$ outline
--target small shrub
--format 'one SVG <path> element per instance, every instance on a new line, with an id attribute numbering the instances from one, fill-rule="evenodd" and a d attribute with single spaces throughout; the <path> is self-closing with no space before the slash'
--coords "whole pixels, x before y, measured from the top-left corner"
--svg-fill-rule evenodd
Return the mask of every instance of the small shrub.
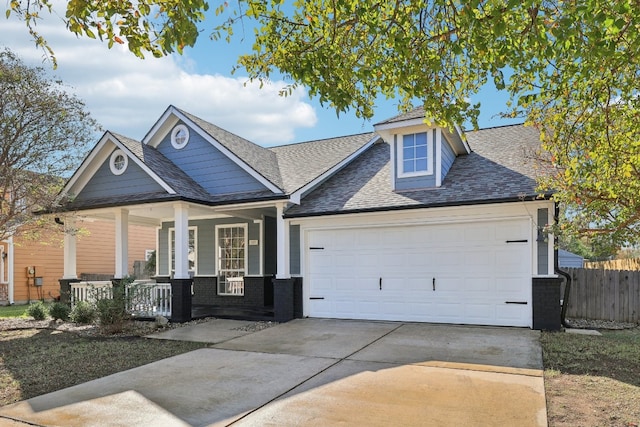
<path id="1" fill-rule="evenodd" d="M 71 311 L 70 315 L 70 319 L 75 323 L 84 324 L 88 324 L 93 323 L 96 319 L 97 315 L 96 310 L 92 305 L 85 301 L 79 301 Z"/>
<path id="2" fill-rule="evenodd" d="M 112 299 L 104 299 L 98 300 L 96 304 L 98 320 L 101 328 L 106 332 L 111 333 L 118 333 L 123 331 L 127 322 L 131 319 L 125 309 L 123 298 L 118 298 L 117 295 Z"/>
<path id="3" fill-rule="evenodd" d="M 36 320 L 45 320 L 47 316 L 47 308 L 42 301 L 38 301 L 30 305 L 27 310 L 27 314 L 32 317 Z"/>
<path id="4" fill-rule="evenodd" d="M 68 320 L 71 311 L 70 307 L 66 304 L 59 302 L 54 302 L 49 309 L 49 313 L 52 318 L 56 320 L 60 319 L 64 321 Z"/>

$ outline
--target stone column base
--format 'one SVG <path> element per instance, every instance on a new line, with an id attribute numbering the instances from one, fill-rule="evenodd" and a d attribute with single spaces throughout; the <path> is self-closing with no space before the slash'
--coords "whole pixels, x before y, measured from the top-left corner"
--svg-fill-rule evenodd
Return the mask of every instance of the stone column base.
<path id="1" fill-rule="evenodd" d="M 533 330 L 550 330 L 552 331 L 561 329 L 561 306 L 560 301 L 561 297 L 560 293 L 562 278 L 546 277 L 542 278 L 533 278 L 532 287 Z"/>
<path id="2" fill-rule="evenodd" d="M 180 323 L 189 322 L 192 318 L 192 300 L 191 287 L 193 283 L 193 279 L 171 279 L 170 283 L 171 283 L 172 296 L 171 319 L 172 322 Z"/>
<path id="3" fill-rule="evenodd" d="M 294 285 L 295 279 L 290 278 L 288 279 L 273 279 L 274 291 L 274 320 L 277 322 L 287 322 L 294 319 Z"/>

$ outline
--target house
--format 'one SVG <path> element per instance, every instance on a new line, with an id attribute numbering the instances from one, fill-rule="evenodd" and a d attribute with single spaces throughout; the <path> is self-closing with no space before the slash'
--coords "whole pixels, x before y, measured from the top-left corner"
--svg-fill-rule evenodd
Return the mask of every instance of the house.
<path id="1" fill-rule="evenodd" d="M 60 294 L 60 285 L 58 281 L 63 275 L 63 239 L 62 226 L 57 226 L 60 230 L 56 232 L 55 226 L 46 232 L 46 238 L 34 240 L 19 233 L 0 243 L 0 304 L 21 304 L 43 299 L 49 300 L 58 298 Z M 115 243 L 113 237 L 116 225 L 108 220 L 78 222 L 77 226 L 79 230 L 77 240 L 78 250 L 77 267 L 80 277 L 90 280 L 102 279 L 112 277 L 114 273 Z M 134 261 L 144 261 L 147 253 L 155 248 L 156 229 L 144 226 L 130 226 L 128 272 L 132 274 Z"/>
<path id="2" fill-rule="evenodd" d="M 584 258 L 577 254 L 562 249 L 558 249 L 558 261 L 559 267 L 574 268 L 584 268 Z"/>
<path id="3" fill-rule="evenodd" d="M 519 125 L 494 128 L 466 133 L 426 124 L 421 107 L 375 125 L 372 132 L 268 148 L 264 148 L 171 105 L 140 142 L 112 132 L 106 132 L 65 186 L 63 194 L 71 197 L 65 222 L 71 225 L 80 218 L 108 218 L 115 221 L 116 279 L 125 273 L 127 230 L 131 223 L 157 226 L 157 283 L 172 283 L 172 321 L 189 321 L 194 306 L 241 307 L 272 306 L 278 321 L 302 316 L 355 319 L 371 319 L 530 327 L 559 326 L 559 284 L 555 274 L 553 236 L 541 236 L 544 225 L 554 222 L 555 207 L 549 193 L 540 195 L 536 190 L 536 152 L 540 144 L 537 130 Z M 62 284 L 77 279 L 76 244 L 72 235 L 65 237 L 65 265 Z"/>

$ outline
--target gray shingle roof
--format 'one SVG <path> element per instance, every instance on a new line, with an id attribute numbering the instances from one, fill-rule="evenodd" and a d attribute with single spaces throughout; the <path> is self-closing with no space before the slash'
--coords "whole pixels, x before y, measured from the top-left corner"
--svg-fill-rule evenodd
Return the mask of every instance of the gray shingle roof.
<path id="1" fill-rule="evenodd" d="M 284 189 L 283 183 L 278 166 L 278 161 L 274 152 L 267 149 L 227 131 L 185 111 L 177 109 L 179 111 L 195 123 L 212 137 L 226 148 L 237 156 L 255 171 L 281 190 Z"/>
<path id="2" fill-rule="evenodd" d="M 287 216 L 304 216 L 326 214 L 436 206 L 471 204 L 513 200 L 537 195 L 535 177 L 538 173 L 534 156 L 540 145 L 537 130 L 518 125 L 476 131 L 466 134 L 473 152 L 467 155 L 459 156 L 444 179 L 441 187 L 408 191 L 393 191 L 391 187 L 390 164 L 390 146 L 386 143 L 377 143 L 347 167 L 328 180 L 302 200 L 301 205 L 292 207 L 286 212 Z"/>
<path id="3" fill-rule="evenodd" d="M 380 125 L 399 122 L 407 120 L 415 119 L 420 118 L 425 119 L 425 114 L 424 110 L 422 106 L 415 108 L 409 112 L 403 113 L 383 121 L 376 124 L 376 125 Z"/>
<path id="4" fill-rule="evenodd" d="M 314 141 L 274 147 L 269 149 L 276 155 L 285 191 L 290 194 L 301 188 L 338 164 L 362 147 L 374 137 L 375 133 L 360 134 Z"/>

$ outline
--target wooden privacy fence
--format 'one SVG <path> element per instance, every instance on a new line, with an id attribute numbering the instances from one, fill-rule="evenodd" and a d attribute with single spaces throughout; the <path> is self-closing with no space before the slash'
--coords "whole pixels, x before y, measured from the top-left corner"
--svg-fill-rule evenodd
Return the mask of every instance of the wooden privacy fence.
<path id="1" fill-rule="evenodd" d="M 579 268 L 562 268 L 572 276 L 572 282 L 566 315 L 570 318 L 601 320 L 635 323 L 640 323 L 640 271 L 591 269 Z"/>
<path id="2" fill-rule="evenodd" d="M 591 269 L 601 269 L 624 270 L 629 270 L 640 271 L 640 258 L 629 258 L 625 259 L 618 259 L 602 261 L 584 261 L 584 268 Z"/>

